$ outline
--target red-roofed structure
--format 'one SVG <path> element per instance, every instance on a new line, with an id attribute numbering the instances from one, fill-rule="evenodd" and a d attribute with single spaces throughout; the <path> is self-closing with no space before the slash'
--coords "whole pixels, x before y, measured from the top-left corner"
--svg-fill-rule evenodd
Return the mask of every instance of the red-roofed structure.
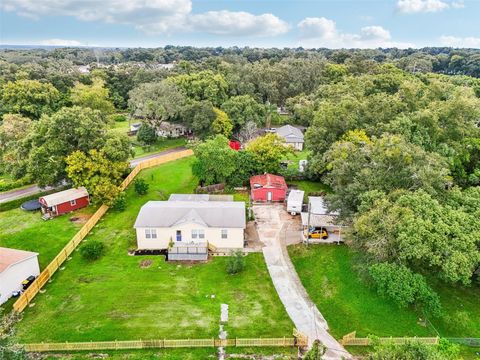
<path id="1" fill-rule="evenodd" d="M 239 151 L 241 147 L 241 143 L 239 141 L 235 140 L 230 140 L 229 143 L 230 148 L 234 150 Z"/>
<path id="2" fill-rule="evenodd" d="M 285 201 L 286 197 L 286 193 L 288 188 L 284 178 L 281 176 L 271 174 L 267 174 L 261 175 L 256 175 L 250 178 L 251 193 L 251 197 L 253 201 L 266 201 L 270 202 L 281 201 Z"/>

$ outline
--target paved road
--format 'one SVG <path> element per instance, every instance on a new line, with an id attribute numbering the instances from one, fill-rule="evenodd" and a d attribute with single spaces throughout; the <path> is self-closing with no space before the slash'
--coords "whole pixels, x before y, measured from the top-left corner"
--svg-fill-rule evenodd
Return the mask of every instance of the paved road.
<path id="1" fill-rule="evenodd" d="M 35 184 L 30 186 L 23 188 L 0 193 L 0 203 L 4 203 L 10 201 L 34 195 L 41 192 L 50 190 L 55 188 L 51 187 L 41 188 Z M 140 161 L 148 160 L 167 154 L 184 150 L 187 149 L 184 147 L 176 147 L 178 148 L 169 149 L 161 152 L 148 155 L 137 158 L 130 161 L 131 166 L 136 166 Z"/>
<path id="2" fill-rule="evenodd" d="M 259 238 L 265 245 L 262 250 L 272 281 L 287 312 L 298 330 L 308 336 L 310 345 L 317 338 L 327 347 L 327 351 L 323 358 L 329 360 L 351 359 L 351 355 L 344 349 L 328 331 L 328 324 L 315 305 L 310 299 L 297 274 L 288 254 L 285 243 L 285 233 L 290 230 L 289 216 L 280 204 L 272 205 L 254 205 L 253 209 L 256 219 Z"/>

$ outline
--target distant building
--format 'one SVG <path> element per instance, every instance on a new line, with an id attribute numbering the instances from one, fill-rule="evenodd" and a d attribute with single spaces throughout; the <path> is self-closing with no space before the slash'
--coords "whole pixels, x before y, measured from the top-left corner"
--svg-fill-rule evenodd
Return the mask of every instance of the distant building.
<path id="1" fill-rule="evenodd" d="M 64 214 L 88 206 L 90 203 L 89 195 L 85 187 L 81 187 L 77 188 L 74 188 L 44 196 L 39 198 L 39 201 L 41 205 L 41 209 L 44 219 L 46 219 Z"/>
<path id="2" fill-rule="evenodd" d="M 285 139 L 285 143 L 290 146 L 291 146 L 297 150 L 302 151 L 304 146 L 304 135 L 302 131 L 298 128 L 290 125 L 286 125 L 276 129 L 277 135 Z"/>
<path id="3" fill-rule="evenodd" d="M 6 302 L 11 297 L 13 293 L 22 290 L 22 282 L 31 276 L 36 277 L 40 274 L 38 259 L 38 253 L 1 247 L 0 248 L 0 305 Z"/>
<path id="4" fill-rule="evenodd" d="M 188 128 L 181 124 L 176 123 L 172 123 L 165 121 L 163 121 L 160 125 L 157 130 L 157 135 L 161 137 L 176 138 L 189 135 L 191 132 Z"/>
<path id="5" fill-rule="evenodd" d="M 284 178 L 281 176 L 269 174 L 264 174 L 262 175 L 257 175 L 250 178 L 251 193 L 251 197 L 253 201 L 260 201 L 264 202 L 266 201 L 270 202 L 283 201 L 286 199 L 286 193 L 288 188 Z"/>

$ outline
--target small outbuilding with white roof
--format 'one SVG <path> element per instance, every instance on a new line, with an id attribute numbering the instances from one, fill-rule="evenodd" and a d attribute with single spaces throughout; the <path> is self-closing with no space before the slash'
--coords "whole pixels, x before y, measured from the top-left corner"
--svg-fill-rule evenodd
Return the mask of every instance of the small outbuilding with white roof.
<path id="1" fill-rule="evenodd" d="M 0 304 L 2 304 L 10 298 L 14 292 L 20 291 L 22 288 L 22 282 L 30 276 L 38 277 L 40 271 L 38 261 L 38 253 L 27 251 L 0 247 Z"/>
<path id="2" fill-rule="evenodd" d="M 90 203 L 89 195 L 85 187 L 81 187 L 77 188 L 74 188 L 62 191 L 38 198 L 41 205 L 41 210 L 44 215 L 44 218 L 48 218 L 57 216 L 88 206 Z"/>

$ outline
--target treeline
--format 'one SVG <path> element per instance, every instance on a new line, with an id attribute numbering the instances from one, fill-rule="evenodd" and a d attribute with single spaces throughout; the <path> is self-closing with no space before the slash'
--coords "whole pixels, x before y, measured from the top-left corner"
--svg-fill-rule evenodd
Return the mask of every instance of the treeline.
<path id="1" fill-rule="evenodd" d="M 480 77 L 480 49 L 455 49 L 447 47 L 430 47 L 418 49 L 341 49 L 337 50 L 321 48 L 317 49 L 289 48 L 280 49 L 274 48 L 241 48 L 237 47 L 225 48 L 221 47 L 199 48 L 187 46 L 166 46 L 162 48 L 128 48 L 124 49 L 112 48 L 81 48 L 5 49 L 0 49 L 0 60 L 19 65 L 29 63 L 39 63 L 49 60 L 69 62 L 74 65 L 82 65 L 99 64 L 108 66 L 129 63 L 141 63 L 147 65 L 179 63 L 184 61 L 189 62 L 200 63 L 217 59 L 232 63 L 241 62 L 248 62 L 252 63 L 263 60 L 271 62 L 278 62 L 287 58 L 294 58 L 301 59 L 316 58 L 339 64 L 345 64 L 349 62 L 361 60 L 368 60 L 380 63 L 390 62 L 395 64 L 401 69 L 412 72 L 432 72 L 448 74 L 459 74 Z"/>

